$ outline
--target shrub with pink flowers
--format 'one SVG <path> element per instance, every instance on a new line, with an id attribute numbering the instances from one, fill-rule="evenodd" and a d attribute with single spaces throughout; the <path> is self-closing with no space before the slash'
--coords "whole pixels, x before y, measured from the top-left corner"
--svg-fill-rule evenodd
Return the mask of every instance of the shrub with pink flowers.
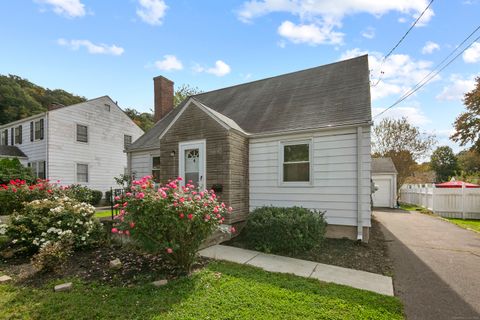
<path id="1" fill-rule="evenodd" d="M 146 250 L 163 254 L 177 266 L 181 272 L 189 273 L 195 261 L 197 252 L 200 246 L 215 230 L 220 229 L 225 232 L 232 232 L 229 228 L 223 225 L 225 218 L 232 210 L 223 203 L 219 202 L 213 191 L 203 191 L 196 189 L 190 182 L 181 187 L 181 178 L 177 178 L 165 185 L 158 186 L 152 181 L 150 175 L 133 182 L 130 190 L 121 197 L 116 197 L 116 206 L 120 212 L 112 229 L 112 233 L 130 237 Z"/>

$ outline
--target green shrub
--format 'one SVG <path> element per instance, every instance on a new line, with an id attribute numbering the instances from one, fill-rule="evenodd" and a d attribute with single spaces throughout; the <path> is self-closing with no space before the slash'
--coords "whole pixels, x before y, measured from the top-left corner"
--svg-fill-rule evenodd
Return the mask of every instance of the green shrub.
<path id="1" fill-rule="evenodd" d="M 315 211 L 299 207 L 282 208 L 274 207 L 262 207 L 254 210 L 250 215 L 247 223 L 242 233 L 242 237 L 250 248 L 270 253 L 286 254 L 291 255 L 308 251 L 319 245 L 323 241 L 326 230 L 326 222 L 324 218 L 324 212 Z"/>
<path id="2" fill-rule="evenodd" d="M 226 232 L 235 232 L 226 226 L 222 228 L 223 219 L 232 209 L 226 207 L 224 203 L 219 203 L 213 191 L 209 192 L 197 191 L 193 185 L 187 184 L 185 188 L 179 186 L 180 182 L 178 179 L 169 183 L 165 187 L 157 188 L 151 178 L 148 176 L 134 182 L 130 191 L 123 196 L 114 198 L 119 203 L 114 206 L 122 208 L 117 216 L 117 222 L 112 229 L 113 233 L 130 236 L 145 249 L 157 253 L 163 254 L 166 259 L 171 261 L 181 272 L 188 273 L 195 261 L 199 247 L 213 232 L 219 228 Z"/>
<path id="3" fill-rule="evenodd" d="M 71 237 L 65 237 L 57 241 L 48 243 L 40 248 L 39 252 L 33 256 L 32 260 L 32 264 L 37 271 L 42 273 L 55 272 L 60 270 L 64 266 L 72 252 L 72 248 L 73 242 Z"/>
<path id="4" fill-rule="evenodd" d="M 36 180 L 31 169 L 23 166 L 18 159 L 15 158 L 11 159 L 5 158 L 0 160 L 0 184 L 8 184 L 10 180 L 15 180 L 17 179 L 24 180 L 28 183 L 32 183 Z"/>
<path id="5" fill-rule="evenodd" d="M 84 202 L 93 205 L 97 205 L 100 201 L 102 197 L 102 192 L 98 190 L 93 190 L 85 186 L 80 185 L 76 184 L 73 184 L 65 188 L 64 193 L 67 196 L 80 202 Z"/>
<path id="6" fill-rule="evenodd" d="M 41 248 L 50 243 L 59 241 L 67 237 L 71 237 L 73 249 L 76 249 L 93 246 L 98 242 L 102 234 L 102 228 L 98 220 L 94 218 L 95 208 L 88 204 L 79 202 L 73 199 L 66 197 L 56 197 L 51 199 L 35 200 L 25 205 L 18 213 L 14 213 L 7 224 L 6 235 L 9 239 L 11 248 L 18 253 L 34 254 Z"/>

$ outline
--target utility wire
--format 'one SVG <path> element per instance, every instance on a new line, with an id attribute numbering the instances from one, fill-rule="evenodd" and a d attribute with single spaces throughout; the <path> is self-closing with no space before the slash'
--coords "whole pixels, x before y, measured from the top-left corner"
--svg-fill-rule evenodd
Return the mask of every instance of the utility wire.
<path id="1" fill-rule="evenodd" d="M 395 45 L 384 57 L 382 60 L 380 67 L 380 75 L 376 83 L 371 86 L 373 87 L 377 86 L 382 79 L 384 72 L 381 70 L 384 64 L 388 58 L 393 52 L 401 43 L 411 31 L 422 17 L 432 4 L 434 0 L 431 0 L 427 6 L 406 32 Z"/>
<path id="2" fill-rule="evenodd" d="M 455 60 L 464 52 L 473 45 L 476 41 L 480 39 L 480 36 L 479 36 L 475 39 L 466 47 L 456 55 L 442 67 L 425 81 L 422 83 L 423 80 L 418 83 L 417 84 L 413 89 L 411 89 L 406 93 L 402 96 L 395 102 L 384 110 L 373 117 L 374 119 L 383 114 L 406 99 L 407 98 L 420 89 L 424 86 L 429 82 L 437 75 L 447 67 Z"/>

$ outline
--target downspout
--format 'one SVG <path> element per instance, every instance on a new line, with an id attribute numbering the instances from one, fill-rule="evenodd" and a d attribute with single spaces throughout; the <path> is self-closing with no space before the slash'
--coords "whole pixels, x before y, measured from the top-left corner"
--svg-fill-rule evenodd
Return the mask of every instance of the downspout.
<path id="1" fill-rule="evenodd" d="M 362 179 L 362 138 L 363 134 L 362 127 L 358 125 L 357 130 L 357 187 L 357 240 L 363 241 L 363 229 L 362 212 L 361 193 L 362 185 L 361 187 Z"/>

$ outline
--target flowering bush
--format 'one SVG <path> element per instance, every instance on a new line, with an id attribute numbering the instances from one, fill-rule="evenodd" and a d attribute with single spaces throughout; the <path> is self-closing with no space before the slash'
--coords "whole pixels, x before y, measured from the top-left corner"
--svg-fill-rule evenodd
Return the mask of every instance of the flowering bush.
<path id="1" fill-rule="evenodd" d="M 48 180 L 42 180 L 38 179 L 35 184 L 28 184 L 25 180 L 15 179 L 17 180 L 12 180 L 7 184 L 0 185 L 0 215 L 8 215 L 23 208 L 25 202 L 30 202 L 34 200 L 49 198 L 56 194 L 58 194 L 60 190 L 56 185 L 50 184 Z"/>
<path id="2" fill-rule="evenodd" d="M 35 253 L 48 244 L 70 238 L 74 249 L 91 246 L 97 242 L 101 236 L 102 228 L 100 224 L 93 216 L 95 212 L 95 208 L 88 204 L 79 202 L 67 197 L 54 197 L 50 199 L 35 200 L 26 204 L 19 212 L 13 214 L 7 226 L 5 234 L 16 252 Z"/>
<path id="3" fill-rule="evenodd" d="M 93 190 L 85 186 L 77 184 L 73 184 L 62 188 L 64 192 L 62 193 L 70 198 L 75 199 L 80 202 L 88 203 L 92 205 L 96 205 L 100 202 L 103 195 L 102 191 L 97 190 Z"/>
<path id="4" fill-rule="evenodd" d="M 46 273 L 49 272 L 54 272 L 60 270 L 64 265 L 72 252 L 72 237 L 64 237 L 58 241 L 51 242 L 41 247 L 38 253 L 32 257 L 32 264 L 37 271 Z"/>
<path id="5" fill-rule="evenodd" d="M 233 232 L 230 228 L 222 226 L 225 217 L 232 209 L 219 202 L 214 192 L 198 191 L 193 185 L 188 183 L 184 187 L 179 187 L 181 177 L 157 188 L 149 175 L 139 180 L 133 181 L 131 189 L 122 197 L 116 197 L 116 205 L 121 211 L 111 232 L 115 233 L 130 236 L 144 248 L 150 251 L 163 253 L 168 257 L 184 272 L 189 272 L 195 260 L 197 252 L 200 246 L 218 227 L 225 232 Z"/>

